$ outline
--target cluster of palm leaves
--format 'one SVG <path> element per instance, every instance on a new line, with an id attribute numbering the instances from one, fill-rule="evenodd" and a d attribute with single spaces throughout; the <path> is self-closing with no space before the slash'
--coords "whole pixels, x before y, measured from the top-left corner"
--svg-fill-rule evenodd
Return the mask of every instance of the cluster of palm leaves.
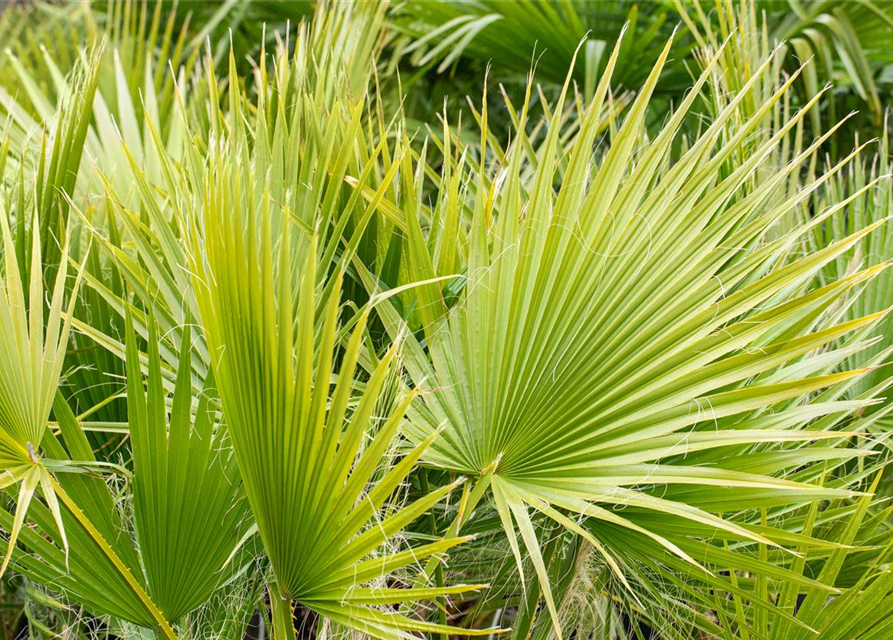
<path id="1" fill-rule="evenodd" d="M 892 229 L 893 201 L 885 100 L 893 80 L 893 6 L 886 2 L 595 2 L 311 2 L 135 3 L 115 1 L 10 5 L 0 17 L 0 375 L 0 623 L 4 638 L 419 638 L 883 640 L 893 635 L 893 489 L 886 469 L 893 421 Z"/>

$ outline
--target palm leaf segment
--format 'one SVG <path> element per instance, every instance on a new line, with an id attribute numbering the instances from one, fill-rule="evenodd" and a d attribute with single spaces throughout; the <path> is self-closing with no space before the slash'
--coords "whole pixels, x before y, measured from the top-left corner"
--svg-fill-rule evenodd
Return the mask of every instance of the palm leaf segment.
<path id="1" fill-rule="evenodd" d="M 541 512 L 591 540 L 623 581 L 609 550 L 599 542 L 598 522 L 620 527 L 695 565 L 695 560 L 662 534 L 662 523 L 681 521 L 702 534 L 773 545 L 771 536 L 717 515 L 759 505 L 796 503 L 828 496 L 830 490 L 775 478 L 772 465 L 757 474 L 735 470 L 732 461 L 756 443 L 827 439 L 841 435 L 802 428 L 795 404 L 813 392 L 861 375 L 859 370 L 821 376 L 847 353 L 834 350 L 812 361 L 803 357 L 847 335 L 855 351 L 869 343 L 861 337 L 881 316 L 876 314 L 837 324 L 803 322 L 807 313 L 820 315 L 836 299 L 884 267 L 871 268 L 810 292 L 807 282 L 824 265 L 856 243 L 880 222 L 781 267 L 779 261 L 808 231 L 847 203 L 833 205 L 805 225 L 769 242 L 764 232 L 828 178 L 824 175 L 794 194 L 778 197 L 777 187 L 814 151 L 820 140 L 747 193 L 739 193 L 744 182 L 814 103 L 815 99 L 756 150 L 742 158 L 733 156 L 793 81 L 792 77 L 746 120 L 736 125 L 730 117 L 769 61 L 672 165 L 668 156 L 684 117 L 711 72 L 715 58 L 659 134 L 649 141 L 642 136 L 646 107 L 670 48 L 668 44 L 599 166 L 592 166 L 595 125 L 618 53 L 616 49 L 571 149 L 558 165 L 559 134 L 555 115 L 533 181 L 522 181 L 519 141 L 497 181 L 480 174 L 471 182 L 494 185 L 490 193 L 477 190 L 467 248 L 467 281 L 458 303 L 448 311 L 436 285 L 421 289 L 418 305 L 429 353 L 411 339 L 406 344 L 406 367 L 419 387 L 433 390 L 409 411 L 418 441 L 443 428 L 424 459 L 462 473 L 484 475 L 518 561 L 522 565 L 515 531 L 519 530 L 541 582 L 548 583 L 529 509 Z M 416 216 L 409 215 L 411 259 L 416 280 L 437 274 Z M 404 326 L 392 308 L 383 312 L 395 335 Z M 828 402 L 814 407 L 817 416 L 849 409 Z M 592 519 L 591 534 L 577 525 L 568 512 Z M 554 619 L 558 613 L 547 588 L 546 599 Z M 699 464 L 695 451 L 715 453 Z M 560 167 L 563 172 L 557 192 L 552 186 Z M 732 158 L 732 172 L 719 171 Z"/>

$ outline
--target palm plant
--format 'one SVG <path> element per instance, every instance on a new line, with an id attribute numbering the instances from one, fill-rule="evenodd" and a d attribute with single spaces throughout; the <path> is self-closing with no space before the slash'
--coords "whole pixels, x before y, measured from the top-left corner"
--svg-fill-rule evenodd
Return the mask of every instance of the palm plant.
<path id="1" fill-rule="evenodd" d="M 230 88 L 230 136 L 209 147 L 206 165 L 211 170 L 190 184 L 195 191 L 182 197 L 198 206 L 185 216 L 190 272 L 227 425 L 246 490 L 276 581 L 270 593 L 276 631 L 289 636 L 292 600 L 326 618 L 374 637 L 388 638 L 405 630 L 449 632 L 450 628 L 374 607 L 478 589 L 472 585 L 426 589 L 394 589 L 365 583 L 463 541 L 460 537 L 366 559 L 368 555 L 445 497 L 459 481 L 446 485 L 405 507 L 390 505 L 378 521 L 376 514 L 405 479 L 434 437 L 421 443 L 369 487 L 413 397 L 383 403 L 382 392 L 399 349 L 396 343 L 371 369 L 367 380 L 354 377 L 369 310 L 352 319 L 350 335 L 339 336 L 341 273 L 329 279 L 317 274 L 318 263 L 328 267 L 351 203 L 343 203 L 342 220 L 318 218 L 317 208 L 337 214 L 330 204 L 346 189 L 342 177 L 328 175 L 328 155 L 338 154 L 331 167 L 348 164 L 359 137 L 357 107 L 344 99 L 358 78 L 313 65 L 310 47 L 296 53 L 292 69 L 283 57 L 277 66 L 278 97 L 269 126 L 263 119 L 268 108 L 261 93 L 254 140 L 266 140 L 272 127 L 272 163 L 267 147 L 250 145 L 246 130 L 241 127 L 241 98 Z M 310 139 L 316 127 L 323 134 L 318 143 L 292 144 L 288 140 Z M 321 251 L 314 229 L 330 227 Z M 341 341 L 346 341 L 337 374 L 334 365 Z M 352 251 L 349 246 L 336 264 L 348 261 Z M 298 178 L 297 193 L 288 188 Z M 299 193 L 305 183 L 313 193 Z M 238 86 L 232 71 L 230 87 Z"/>
<path id="2" fill-rule="evenodd" d="M 887 147 L 867 161 L 863 133 L 847 152 L 843 134 L 870 120 L 834 117 L 838 97 L 820 81 L 859 70 L 855 91 L 873 105 L 883 88 L 874 39 L 856 47 L 851 32 L 883 33 L 885 6 L 684 5 L 685 31 L 671 37 L 666 17 L 619 3 L 355 3 L 324 3 L 295 30 L 280 21 L 304 8 L 260 2 L 180 9 L 167 4 L 45 5 L 10 10 L 0 17 L 0 35 L 12 42 L 0 80 L 0 108 L 8 117 L 0 155 L 0 448 L 3 470 L 0 528 L 9 533 L 0 590 L 6 635 L 125 638 L 370 637 L 386 640 L 457 635 L 503 637 L 878 639 L 889 633 L 891 529 L 883 451 L 889 427 L 889 259 Z M 430 76 L 399 77 L 407 63 L 452 72 L 456 87 L 484 88 L 482 102 L 457 115 L 448 101 L 438 122 L 417 122 Z M 508 80 L 527 72 L 534 39 L 545 48 L 534 79 L 490 90 L 471 58 L 501 52 L 493 74 Z M 694 40 L 699 69 L 685 92 L 690 69 L 674 63 Z M 792 58 L 810 48 L 823 59 L 803 67 Z M 58 55 L 40 48 L 38 38 L 58 38 Z M 575 50 L 591 20 L 596 37 Z M 773 49 L 777 29 L 792 40 Z"/>

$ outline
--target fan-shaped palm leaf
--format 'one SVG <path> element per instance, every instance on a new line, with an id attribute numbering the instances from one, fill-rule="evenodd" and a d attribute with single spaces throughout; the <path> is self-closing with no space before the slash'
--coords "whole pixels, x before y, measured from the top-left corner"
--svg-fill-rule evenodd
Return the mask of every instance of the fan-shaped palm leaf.
<path id="1" fill-rule="evenodd" d="M 376 415 L 384 385 L 395 364 L 397 345 L 371 366 L 368 379 L 356 373 L 369 311 L 351 319 L 352 329 L 338 332 L 342 270 L 330 280 L 322 270 L 349 259 L 376 206 L 359 207 L 361 218 L 351 219 L 360 197 L 345 184 L 345 171 L 366 148 L 359 125 L 363 104 L 350 101 L 351 92 L 363 88 L 355 74 L 334 62 L 363 44 L 342 39 L 335 13 L 320 13 L 315 26 L 321 40 L 302 30 L 293 62 L 281 58 L 272 81 L 277 91 L 260 95 L 252 133 L 244 125 L 248 109 L 238 91 L 236 68 L 231 62 L 229 100 L 232 118 L 225 124 L 212 117 L 212 140 L 207 150 L 187 148 L 187 159 L 197 169 L 187 182 L 170 182 L 182 211 L 189 273 L 227 426 L 248 499 L 276 581 L 270 590 L 277 634 L 290 631 L 291 600 L 335 622 L 379 638 L 405 637 L 409 631 L 449 632 L 451 628 L 411 617 L 389 606 L 475 589 L 471 586 L 402 590 L 367 584 L 430 555 L 447 550 L 461 539 L 438 541 L 401 551 L 379 550 L 462 481 L 451 482 L 403 508 L 389 501 L 434 436 L 420 444 L 373 483 L 372 479 L 401 426 L 411 395 Z M 344 257 L 334 253 L 349 221 L 355 230 Z M 370 163 L 356 183 L 364 187 L 374 165 Z M 326 240 L 317 252 L 316 228 Z M 317 52 L 324 59 L 312 60 L 316 45 L 329 45 Z M 383 180 L 380 191 L 387 189 L 392 176 Z"/>
<path id="2" fill-rule="evenodd" d="M 19 266 L 19 257 L 10 228 L 11 213 L 0 203 L 0 229 L 3 239 L 3 269 L 0 275 L 0 390 L 0 466 L 3 488 L 21 482 L 15 520 L 10 530 L 10 538 L 0 574 L 5 572 L 34 493 L 39 484 L 55 517 L 65 544 L 64 531 L 51 477 L 40 461 L 39 453 L 62 370 L 70 326 L 69 318 L 77 293 L 78 279 L 66 305 L 68 268 L 67 253 L 69 242 L 64 241 L 48 308 L 43 285 L 44 274 L 38 216 L 35 210 L 31 223 L 31 241 L 27 298 L 23 286 L 23 274 Z M 25 237 L 24 211 L 19 213 L 20 237 Z"/>
<path id="3" fill-rule="evenodd" d="M 467 257 L 467 282 L 457 304 L 447 310 L 436 284 L 420 289 L 419 304 L 428 354 L 410 340 L 406 348 L 407 367 L 417 386 L 431 390 L 410 413 L 416 440 L 444 429 L 425 457 L 432 464 L 481 477 L 481 485 L 490 487 L 519 566 L 522 554 L 514 539 L 519 531 L 541 582 L 547 582 L 530 507 L 578 532 L 567 511 L 649 539 L 668 553 L 698 566 L 693 557 L 663 535 L 662 522 L 680 518 L 707 535 L 771 544 L 772 533 L 716 516 L 762 504 L 798 503 L 833 496 L 837 491 L 764 474 L 735 471 L 728 456 L 759 441 L 799 441 L 829 438 L 837 434 L 789 428 L 780 412 L 776 421 L 754 421 L 757 410 L 796 400 L 862 373 L 817 374 L 829 358 L 843 359 L 837 351 L 797 367 L 780 367 L 878 322 L 875 314 L 839 324 L 815 322 L 834 300 L 880 270 L 872 269 L 809 292 L 803 286 L 822 266 L 852 246 L 880 223 L 777 269 L 774 261 L 813 226 L 848 203 L 834 204 L 809 225 L 762 245 L 761 238 L 772 224 L 827 179 L 825 175 L 784 201 L 764 200 L 815 148 L 809 148 L 747 195 L 735 198 L 743 182 L 815 101 L 749 155 L 739 158 L 730 174 L 718 171 L 794 80 L 788 80 L 748 120 L 727 134 L 728 120 L 755 80 L 748 84 L 668 169 L 668 154 L 686 112 L 711 71 L 709 67 L 658 136 L 646 142 L 641 137 L 645 109 L 669 49 L 668 45 L 597 169 L 592 166 L 593 119 L 606 95 L 617 48 L 577 136 L 557 193 L 553 189 L 559 133 L 554 120 L 532 184 L 521 182 L 517 145 L 495 193 L 476 193 Z M 429 279 L 438 274 L 413 210 L 408 210 L 410 259 L 416 279 Z M 720 448 L 724 455 L 707 466 L 688 464 L 680 452 Z M 597 535 L 588 537 L 623 580 L 610 552 Z M 385 319 L 397 332 L 401 321 L 385 311 Z M 546 600 L 556 620 L 557 611 L 547 589 Z"/>
<path id="4" fill-rule="evenodd" d="M 229 430 L 247 494 L 276 577 L 276 598 L 292 599 L 328 618 L 378 638 L 401 636 L 401 630 L 448 632 L 449 628 L 369 607 L 424 599 L 475 588 L 470 586 L 436 589 L 391 589 L 362 586 L 371 580 L 461 542 L 458 538 L 379 557 L 367 557 L 450 492 L 454 482 L 403 508 L 394 508 L 379 522 L 377 514 L 434 438 L 427 438 L 372 487 L 366 487 L 400 426 L 412 396 L 399 403 L 388 416 L 372 415 L 396 351 L 394 347 L 376 366 L 355 406 L 351 406 L 357 361 L 366 323 L 366 313 L 358 320 L 345 349 L 333 394 L 329 400 L 337 344 L 340 277 L 323 298 L 316 291 L 316 243 L 306 248 L 299 299 L 293 301 L 291 221 L 272 217 L 269 195 L 264 195 L 256 212 L 251 205 L 253 186 L 236 180 L 230 193 L 230 176 L 221 165 L 219 175 L 228 177 L 209 187 L 200 217 L 191 232 L 196 295 Z M 292 623 L 278 603 L 279 625 Z M 365 443 L 371 428 L 380 421 L 375 437 Z M 274 243 L 272 228 L 281 229 Z"/>
<path id="5" fill-rule="evenodd" d="M 191 350 L 191 330 L 184 328 L 175 388 L 170 404 L 169 419 L 161 372 L 161 363 L 154 325 L 150 325 L 147 393 L 142 390 L 140 357 L 131 321 L 128 325 L 127 393 L 130 434 L 133 441 L 135 524 L 149 591 L 169 620 L 177 620 L 209 598 L 218 584 L 226 578 L 226 566 L 246 530 L 246 505 L 241 498 L 238 472 L 230 451 L 223 447 L 208 395 L 204 392 L 193 409 Z M 209 530 L 206 523 L 215 523 Z"/>

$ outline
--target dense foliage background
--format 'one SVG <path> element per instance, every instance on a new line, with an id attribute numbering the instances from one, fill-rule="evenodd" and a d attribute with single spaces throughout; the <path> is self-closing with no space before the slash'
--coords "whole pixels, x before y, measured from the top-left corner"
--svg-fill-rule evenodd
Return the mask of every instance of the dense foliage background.
<path id="1" fill-rule="evenodd" d="M 885 640 L 893 635 L 893 536 L 889 471 L 893 334 L 893 232 L 887 109 L 893 87 L 893 1 L 752 1 L 497 0 L 130 2 L 12 2 L 0 10 L 0 527 L 6 540 L 0 572 L 0 625 L 4 638 L 416 638 Z"/>

